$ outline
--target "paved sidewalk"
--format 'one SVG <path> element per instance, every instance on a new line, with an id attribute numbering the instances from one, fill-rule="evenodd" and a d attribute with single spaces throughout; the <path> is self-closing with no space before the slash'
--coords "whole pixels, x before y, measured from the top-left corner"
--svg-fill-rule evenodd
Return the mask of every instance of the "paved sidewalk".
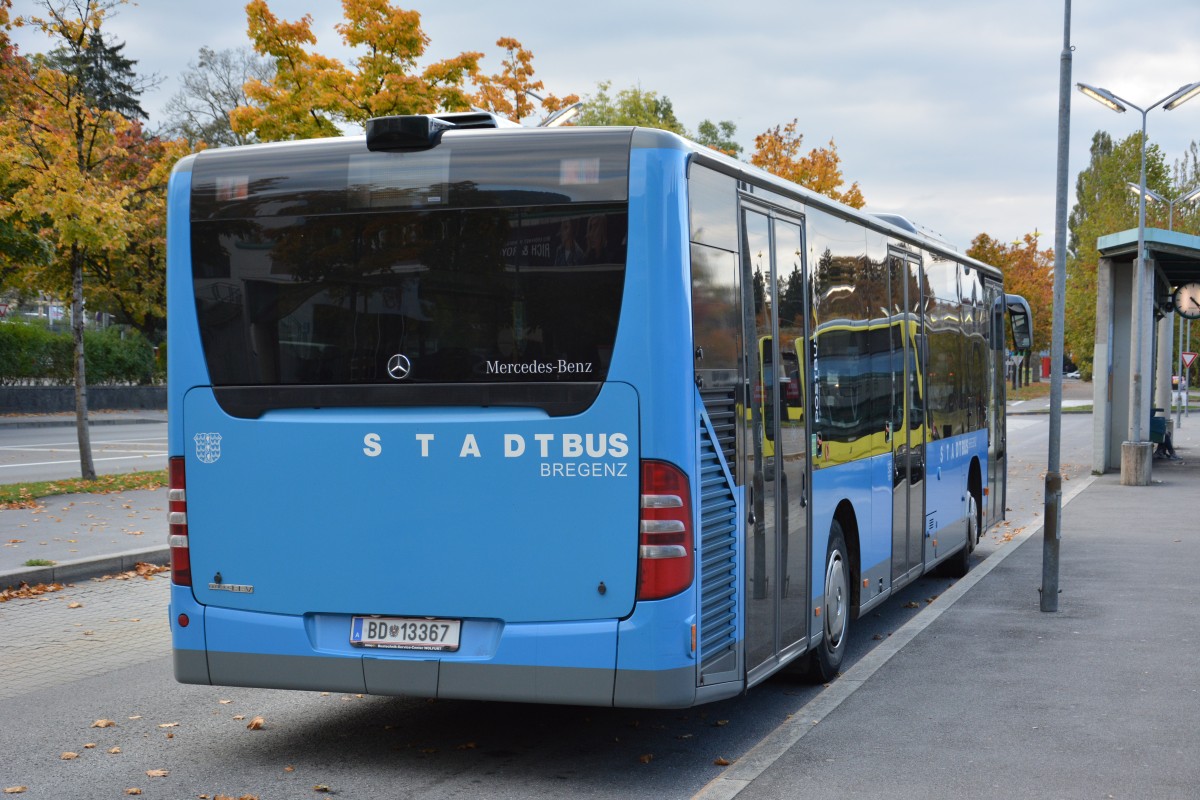
<path id="1" fill-rule="evenodd" d="M 1071 483 L 1063 513 L 1059 611 L 1040 612 L 1043 529 L 1030 530 L 983 562 L 706 788 L 700 798 L 877 798 L 1081 798 L 1200 798 L 1200 608 L 1193 591 L 1200 554 L 1200 424 L 1198 419 L 1175 432 L 1178 461 L 1154 461 L 1151 486 L 1124 487 L 1115 473 Z"/>
<path id="2" fill-rule="evenodd" d="M 43 499 L 41 509 L 0 509 L 0 590 L 24 582 L 31 584 L 77 580 L 129 570 L 139 561 L 161 564 L 167 563 L 167 489 L 137 490 L 114 494 L 82 494 L 51 496 Z M 53 566 L 25 567 L 28 560 L 45 560 L 55 562 Z"/>

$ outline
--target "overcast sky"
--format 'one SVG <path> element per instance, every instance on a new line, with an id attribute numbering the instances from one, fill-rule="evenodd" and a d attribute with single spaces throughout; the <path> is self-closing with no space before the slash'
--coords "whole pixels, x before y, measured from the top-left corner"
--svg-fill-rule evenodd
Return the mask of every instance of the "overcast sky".
<path id="1" fill-rule="evenodd" d="M 702 0 L 617 0 L 584 4 L 566 0 L 410 0 L 399 5 L 419 11 L 430 42 L 427 61 L 469 50 L 485 51 L 484 69 L 496 73 L 503 54 L 493 44 L 501 36 L 515 37 L 534 53 L 537 75 L 555 95 L 594 93 L 598 81 L 612 81 L 614 91 L 636 84 L 669 97 L 682 124 L 694 130 L 703 119 L 733 121 L 748 158 L 755 135 L 797 117 L 806 149 L 836 141 L 845 177 L 860 184 L 870 210 L 900 212 L 964 249 L 980 231 L 1007 242 L 1037 229 L 1046 248 L 1053 244 L 1058 88 L 1064 26 L 1062 0 L 759 0 L 755 3 Z M 1072 11 L 1073 81 L 1102 86 L 1144 108 L 1184 84 L 1200 80 L 1200 3 L 1195 0 L 1075 0 Z M 223 50 L 248 44 L 243 0 L 136 0 L 105 25 L 142 71 L 160 74 L 163 83 L 142 99 L 154 125 L 201 45 Z M 1072 91 L 1070 183 L 1087 163 L 1091 136 L 1101 128 L 1120 139 L 1140 128 L 1140 113 L 1117 114 Z M 1153 110 L 1148 117 L 1148 135 L 1173 163 L 1200 134 L 1199 98 L 1173 111 Z M 311 13 L 320 53 L 350 60 L 333 27 L 341 18 L 341 4 L 332 0 L 272 0 L 272 13 L 289 21 Z M 44 50 L 46 42 L 24 28 L 15 37 L 25 52 Z M 15 14 L 31 12 L 33 0 L 16 0 Z"/>

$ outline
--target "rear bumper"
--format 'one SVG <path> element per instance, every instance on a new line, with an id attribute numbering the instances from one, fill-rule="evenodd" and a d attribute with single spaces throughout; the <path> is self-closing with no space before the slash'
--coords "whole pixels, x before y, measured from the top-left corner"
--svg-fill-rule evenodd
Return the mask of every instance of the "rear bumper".
<path id="1" fill-rule="evenodd" d="M 504 624 L 493 621 L 464 621 L 462 643 L 457 653 L 438 653 L 361 648 L 348 644 L 350 617 L 339 615 L 282 616 L 197 605 L 186 587 L 172 587 L 171 619 L 173 632 L 175 678 L 184 683 L 460 699 L 635 707 L 682 707 L 694 704 L 697 698 L 695 665 L 688 660 L 658 669 L 618 669 L 618 630 L 630 621 L 606 620 L 581 622 Z M 181 610 L 190 618 L 186 629 L 178 625 Z"/>

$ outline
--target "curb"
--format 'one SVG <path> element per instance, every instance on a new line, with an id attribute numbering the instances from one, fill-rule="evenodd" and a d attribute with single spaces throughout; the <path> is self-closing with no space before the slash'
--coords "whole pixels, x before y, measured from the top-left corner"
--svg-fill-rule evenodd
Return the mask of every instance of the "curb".
<path id="1" fill-rule="evenodd" d="M 85 580 L 105 575 L 129 571 L 139 562 L 166 564 L 170 562 L 170 549 L 162 545 L 114 554 L 61 562 L 52 566 L 38 567 L 26 567 L 14 570 L 0 571 L 0 589 L 14 588 L 24 583 L 32 586 L 41 583 L 62 583 Z"/>
<path id="2" fill-rule="evenodd" d="M 69 420 L 51 419 L 22 419 L 7 421 L 0 416 L 0 429 L 21 429 L 75 427 L 76 423 L 73 418 Z M 166 422 L 165 418 L 161 419 L 145 418 L 89 418 L 89 427 L 124 424 L 161 424 Z"/>

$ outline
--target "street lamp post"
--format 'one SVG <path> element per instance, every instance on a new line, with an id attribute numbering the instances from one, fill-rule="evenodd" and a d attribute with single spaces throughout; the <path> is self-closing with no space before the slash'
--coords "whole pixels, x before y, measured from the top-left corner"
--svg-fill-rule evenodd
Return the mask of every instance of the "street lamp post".
<path id="1" fill-rule="evenodd" d="M 1152 291 L 1153 281 L 1145 251 L 1146 165 L 1146 122 L 1149 111 L 1161 105 L 1166 110 L 1172 110 L 1200 93 L 1200 81 L 1183 86 L 1144 109 L 1105 89 L 1078 82 L 1077 87 L 1082 93 L 1114 111 L 1122 113 L 1131 108 L 1139 112 L 1141 117 L 1138 241 L 1135 276 L 1135 302 L 1132 314 L 1135 349 L 1132 355 L 1133 377 L 1130 387 L 1130 418 L 1128 428 L 1129 441 L 1122 445 L 1122 483 L 1129 485 L 1143 485 L 1149 482 L 1149 466 L 1151 458 L 1151 448 L 1146 434 L 1149 423 L 1149 386 L 1143 377 L 1143 368 L 1149 368 L 1151 360 L 1151 340 L 1144 331 L 1144 318 L 1150 311 L 1149 295 Z"/>

